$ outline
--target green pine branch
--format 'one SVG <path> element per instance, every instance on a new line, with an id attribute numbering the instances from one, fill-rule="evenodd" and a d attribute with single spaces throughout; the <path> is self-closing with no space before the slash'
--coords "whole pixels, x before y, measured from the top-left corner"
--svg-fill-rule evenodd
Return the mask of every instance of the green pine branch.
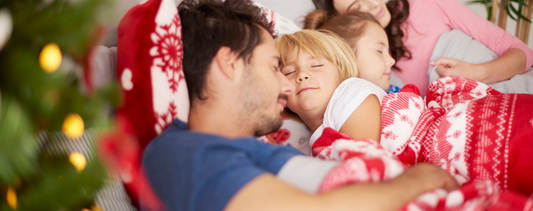
<path id="1" fill-rule="evenodd" d="M 100 23 L 101 10 L 110 8 L 111 0 L 0 0 L 0 9 L 6 8 L 10 11 L 13 21 L 13 31 L 7 43 L 0 51 L 0 197 L 0 210 L 11 210 L 5 199 L 7 187 L 14 187 L 17 194 L 18 210 L 78 210 L 94 203 L 94 195 L 102 185 L 107 176 L 104 168 L 98 159 L 89 162 L 84 170 L 78 174 L 66 156 L 51 156 L 39 148 L 36 138 L 37 131 L 60 131 L 65 117 L 70 113 L 77 113 L 82 117 L 86 128 L 105 128 L 110 126 L 111 122 L 108 108 L 117 105 L 119 97 L 119 89 L 116 83 L 96 90 L 91 96 L 82 91 L 80 77 L 82 69 L 78 66 L 61 66 L 59 70 L 50 74 L 43 71 L 39 63 L 39 55 L 46 44 L 55 43 L 60 47 L 64 61 L 72 60 L 77 61 L 85 59 L 94 42 L 96 28 Z"/>

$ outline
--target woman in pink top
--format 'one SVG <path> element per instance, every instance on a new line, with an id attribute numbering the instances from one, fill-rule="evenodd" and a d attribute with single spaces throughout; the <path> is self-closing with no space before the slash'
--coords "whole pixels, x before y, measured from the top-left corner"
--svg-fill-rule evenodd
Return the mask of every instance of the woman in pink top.
<path id="1" fill-rule="evenodd" d="M 533 63 L 533 51 L 524 43 L 512 35 L 471 11 L 464 5 L 456 0 L 399 0 L 386 3 L 382 0 L 313 0 L 317 8 L 325 10 L 331 15 L 341 14 L 351 11 L 357 10 L 369 12 L 379 21 L 381 26 L 385 28 L 388 36 L 391 55 L 397 61 L 394 67 L 394 71 L 405 83 L 417 85 L 424 95 L 428 86 L 427 70 L 430 65 L 437 66 L 437 72 L 442 76 L 460 76 L 485 83 L 493 83 L 505 80 L 529 70 Z M 472 64 L 449 58 L 440 58 L 435 61 L 429 61 L 435 45 L 441 34 L 452 29 L 459 29 L 483 44 L 498 55 L 498 59 L 482 64 Z"/>

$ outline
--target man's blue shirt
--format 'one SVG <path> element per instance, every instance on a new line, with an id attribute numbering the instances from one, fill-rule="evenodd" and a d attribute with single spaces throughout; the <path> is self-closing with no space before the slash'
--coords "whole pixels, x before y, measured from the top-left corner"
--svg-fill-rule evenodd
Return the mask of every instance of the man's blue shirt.
<path id="1" fill-rule="evenodd" d="M 277 174 L 283 165 L 292 157 L 296 155 L 303 155 L 299 151 L 291 147 L 269 145 L 258 141 L 252 137 L 248 138 L 230 139 L 218 136 L 188 131 L 188 125 L 176 119 L 165 131 L 149 143 L 144 152 L 143 159 L 143 164 L 151 184 L 158 196 L 165 204 L 167 210 L 222 210 L 237 191 L 254 178 L 264 173 Z"/>

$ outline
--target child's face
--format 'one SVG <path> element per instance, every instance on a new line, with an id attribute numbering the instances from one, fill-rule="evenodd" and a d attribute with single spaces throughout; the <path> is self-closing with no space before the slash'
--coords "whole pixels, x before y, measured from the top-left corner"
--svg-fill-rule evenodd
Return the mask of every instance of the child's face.
<path id="1" fill-rule="evenodd" d="M 308 53 L 300 50 L 298 60 L 296 60 L 297 50 L 294 50 L 289 60 L 281 70 L 281 71 L 295 87 L 295 91 L 288 96 L 288 107 L 294 112 L 298 114 L 302 114 L 302 112 L 324 112 L 327 105 L 336 88 L 341 83 L 337 67 L 326 59 L 316 59 Z"/>
<path id="2" fill-rule="evenodd" d="M 355 52 L 360 78 L 367 80 L 377 85 L 386 91 L 389 89 L 389 84 L 391 69 L 395 62 L 389 53 L 388 40 L 385 31 L 377 24 L 369 21 L 365 34 L 356 42 L 356 52 Z"/>

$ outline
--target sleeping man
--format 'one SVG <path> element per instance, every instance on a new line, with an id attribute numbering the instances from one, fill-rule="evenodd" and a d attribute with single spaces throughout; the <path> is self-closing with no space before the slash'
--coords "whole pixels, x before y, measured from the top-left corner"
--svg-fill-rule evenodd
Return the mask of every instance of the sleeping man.
<path id="1" fill-rule="evenodd" d="M 426 164 L 416 165 L 387 182 L 346 185 L 317 195 L 318 186 L 323 178 L 339 163 L 311 158 L 290 147 L 268 145 L 257 141 L 254 137 L 275 131 L 282 125 L 282 118 L 280 114 L 286 105 L 287 97 L 295 89 L 279 70 L 279 56 L 268 24 L 264 22 L 261 11 L 248 0 L 199 0 L 195 1 L 184 1 L 178 8 L 182 24 L 184 55 L 183 67 L 189 91 L 191 107 L 188 125 L 177 120 L 147 146 L 143 158 L 143 165 L 150 181 L 158 196 L 164 203 L 167 210 L 381 210 L 395 210 L 425 192 L 440 188 L 450 191 L 457 188 L 457 183 L 449 174 L 437 167 Z"/>

